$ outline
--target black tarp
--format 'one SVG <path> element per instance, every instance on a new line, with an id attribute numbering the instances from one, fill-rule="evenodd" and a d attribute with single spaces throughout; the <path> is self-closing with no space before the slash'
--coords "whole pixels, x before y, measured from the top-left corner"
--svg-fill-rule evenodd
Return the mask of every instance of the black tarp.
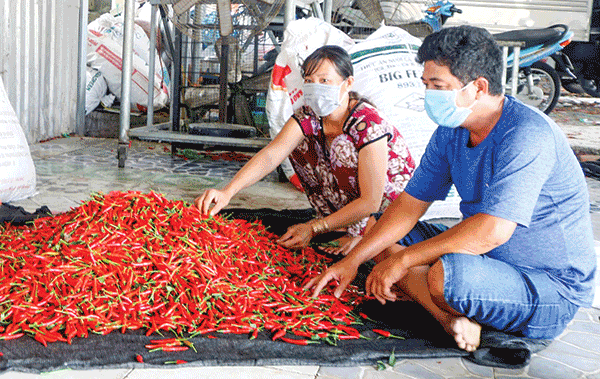
<path id="1" fill-rule="evenodd" d="M 38 218 L 51 215 L 51 211 L 45 206 L 40 207 L 34 213 L 27 212 L 24 208 L 11 205 L 7 203 L 0 203 L 0 224 L 6 223 L 10 223 L 14 225 L 23 225 Z"/>
<path id="2" fill-rule="evenodd" d="M 107 335 L 91 335 L 87 338 L 75 338 L 71 345 L 63 342 L 50 343 L 45 347 L 30 337 L 23 337 L 8 341 L 0 341 L 0 351 L 4 354 L 0 360 L 0 370 L 43 372 L 66 368 L 83 369 L 130 367 L 140 367 L 135 355 L 141 355 L 144 361 L 143 366 L 162 366 L 182 359 L 192 366 L 244 365 L 303 365 L 344 366 L 375 365 L 378 360 L 387 361 L 393 351 L 396 359 L 463 357 L 481 365 L 509 368 L 519 368 L 528 365 L 532 354 L 545 348 L 550 341 L 526 339 L 488 330 L 482 332 L 481 347 L 472 355 L 457 348 L 453 340 L 433 318 L 418 303 L 403 301 L 382 306 L 377 302 L 365 302 L 358 311 L 367 313 L 371 320 L 355 327 L 368 339 L 338 341 L 336 346 L 323 342 L 306 346 L 299 346 L 279 341 L 272 341 L 270 334 L 263 332 L 255 339 L 250 339 L 248 335 L 238 335 L 215 333 L 188 339 L 196 348 L 181 352 L 148 351 L 145 347 L 152 339 L 174 337 L 170 334 L 146 336 L 142 331 L 125 333 L 113 332 Z M 371 330 L 376 328 L 386 330 L 405 339 L 381 338 Z"/>

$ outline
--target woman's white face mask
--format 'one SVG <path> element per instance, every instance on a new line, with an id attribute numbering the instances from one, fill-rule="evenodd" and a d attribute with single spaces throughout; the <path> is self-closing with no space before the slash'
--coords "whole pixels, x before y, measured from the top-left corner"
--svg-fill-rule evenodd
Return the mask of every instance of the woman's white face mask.
<path id="1" fill-rule="evenodd" d="M 324 117 L 330 115 L 341 105 L 340 94 L 343 83 L 339 85 L 331 85 L 316 83 L 304 83 L 303 90 L 305 105 L 309 106 L 319 117 Z"/>

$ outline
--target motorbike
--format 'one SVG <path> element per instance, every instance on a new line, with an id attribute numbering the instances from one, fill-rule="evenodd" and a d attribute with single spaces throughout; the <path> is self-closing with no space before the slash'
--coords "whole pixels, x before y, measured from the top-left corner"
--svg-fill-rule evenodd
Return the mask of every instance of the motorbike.
<path id="1" fill-rule="evenodd" d="M 577 93 L 586 93 L 593 97 L 600 97 L 600 0 L 595 0 L 593 4 L 592 16 L 590 22 L 592 31 L 588 42 L 578 41 L 573 41 L 561 51 L 551 56 L 555 63 L 555 68 L 561 78 L 563 87 L 570 92 Z"/>
<path id="2" fill-rule="evenodd" d="M 575 93 L 586 93 L 593 97 L 600 97 L 600 44 L 597 42 L 575 42 L 568 46 L 569 48 L 559 54 L 554 54 L 552 57 L 555 63 L 555 68 L 560 76 L 563 87 L 570 92 Z"/>
<path id="3" fill-rule="evenodd" d="M 431 26 L 433 32 L 441 30 L 442 26 L 446 23 L 447 19 L 451 17 L 456 13 L 462 13 L 462 10 L 458 8 L 451 2 L 447 0 L 440 0 L 425 10 L 425 16 L 421 21 Z"/>
<path id="4" fill-rule="evenodd" d="M 546 62 L 548 58 L 554 56 L 572 41 L 573 34 L 566 25 L 556 24 L 546 28 L 514 30 L 493 35 L 496 40 L 509 42 L 519 41 L 525 43 L 521 48 L 519 59 L 517 90 L 516 94 L 511 94 L 514 51 L 510 51 L 507 59 L 508 75 L 507 92 L 527 104 L 535 107 L 547 114 L 553 110 L 557 103 L 560 96 L 561 80 L 556 70 Z"/>

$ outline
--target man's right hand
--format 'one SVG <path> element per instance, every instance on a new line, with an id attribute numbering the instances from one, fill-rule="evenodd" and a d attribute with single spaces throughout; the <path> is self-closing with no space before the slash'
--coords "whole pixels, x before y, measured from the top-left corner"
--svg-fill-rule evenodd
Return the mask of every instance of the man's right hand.
<path id="1" fill-rule="evenodd" d="M 314 290 L 312 296 L 317 297 L 321 291 L 331 280 L 335 280 L 339 283 L 334 292 L 334 296 L 338 298 L 340 297 L 342 293 L 355 277 L 357 273 L 358 267 L 351 259 L 345 258 L 327 269 L 318 276 L 310 280 L 304 287 L 304 289 L 309 290 L 314 287 Z"/>
<path id="2" fill-rule="evenodd" d="M 195 199 L 194 203 L 196 207 L 200 210 L 202 214 L 208 214 L 212 216 L 218 213 L 222 209 L 230 203 L 231 197 L 228 193 L 222 190 L 212 189 L 208 189 L 200 196 Z M 215 204 L 214 205 L 211 210 L 211 205 Z"/>

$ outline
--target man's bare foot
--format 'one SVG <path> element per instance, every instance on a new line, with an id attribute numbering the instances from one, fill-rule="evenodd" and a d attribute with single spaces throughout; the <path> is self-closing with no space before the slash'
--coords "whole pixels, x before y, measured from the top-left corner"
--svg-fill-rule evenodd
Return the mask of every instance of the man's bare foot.
<path id="1" fill-rule="evenodd" d="M 450 316 L 448 324 L 444 326 L 447 332 L 453 336 L 459 348 L 469 352 L 475 351 L 479 345 L 481 333 L 481 326 L 477 323 L 463 316 Z"/>

